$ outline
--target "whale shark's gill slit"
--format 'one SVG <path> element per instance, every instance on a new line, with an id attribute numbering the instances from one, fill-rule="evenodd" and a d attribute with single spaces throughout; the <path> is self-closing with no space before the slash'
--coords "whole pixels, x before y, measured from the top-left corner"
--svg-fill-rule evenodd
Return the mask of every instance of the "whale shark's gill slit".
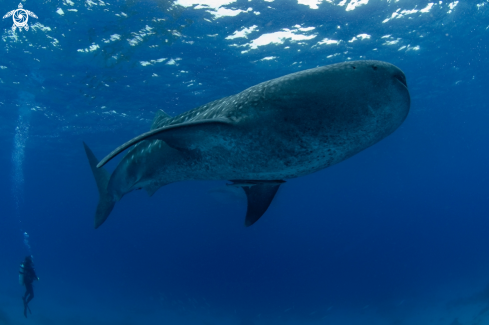
<path id="1" fill-rule="evenodd" d="M 24 201 L 24 174 L 23 169 L 25 158 L 25 149 L 29 134 L 31 111 L 30 106 L 33 105 L 34 95 L 27 92 L 19 92 L 18 97 L 18 117 L 15 131 L 12 155 L 12 191 L 15 215 L 19 223 L 20 230 L 23 236 L 24 245 L 29 255 L 32 255 L 31 248 L 28 240 L 29 236 L 26 232 L 22 230 L 21 217 L 21 208 Z"/>

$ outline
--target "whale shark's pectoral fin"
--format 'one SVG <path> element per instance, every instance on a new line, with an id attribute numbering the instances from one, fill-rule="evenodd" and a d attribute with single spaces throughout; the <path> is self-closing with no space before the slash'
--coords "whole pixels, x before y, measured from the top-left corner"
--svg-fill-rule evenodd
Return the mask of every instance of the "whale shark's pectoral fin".
<path id="1" fill-rule="evenodd" d="M 109 161 L 123 151 L 128 148 L 144 140 L 148 140 L 159 139 L 164 141 L 169 139 L 173 140 L 174 136 L 178 131 L 178 136 L 184 136 L 184 133 L 190 133 L 217 125 L 232 125 L 232 120 L 225 118 L 216 118 L 214 119 L 200 120 L 165 126 L 142 134 L 125 143 L 114 150 L 99 162 L 97 166 L 99 168 L 105 165 Z"/>
<path id="2" fill-rule="evenodd" d="M 245 226 L 250 226 L 253 224 L 265 213 L 273 199 L 281 184 L 286 182 L 282 180 L 264 181 L 234 180 L 233 183 L 227 185 L 242 187 L 246 194 L 248 202 L 246 218 L 245 219 Z"/>

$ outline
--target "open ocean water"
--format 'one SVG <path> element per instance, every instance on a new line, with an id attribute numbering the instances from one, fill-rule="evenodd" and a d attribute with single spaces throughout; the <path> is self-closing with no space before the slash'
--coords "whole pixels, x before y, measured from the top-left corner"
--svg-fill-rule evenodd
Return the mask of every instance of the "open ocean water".
<path id="1" fill-rule="evenodd" d="M 359 0 L 185 0 L 169 1 L 63 0 L 21 1 L 22 5 L 39 18 L 28 17 L 29 30 L 12 31 L 12 16 L 1 20 L 0 75 L 0 324 L 79 325 L 151 325 L 155 324 L 208 325 L 338 325 L 489 325 L 489 1 Z M 253 227 L 243 227 L 246 203 L 243 193 L 225 187 L 226 182 L 180 182 L 162 188 L 150 199 L 143 191 L 132 192 L 119 202 L 105 224 L 94 231 L 92 221 L 99 195 L 81 143 L 85 140 L 99 159 L 126 141 L 148 130 L 158 108 L 175 115 L 273 78 L 322 65 L 361 59 L 384 60 L 404 70 L 411 95 L 411 110 L 405 122 L 392 135 L 340 164 L 284 183 L 265 215 Z M 29 305 L 33 313 L 24 318 L 22 299 L 24 288 L 18 284 L 19 263 L 32 253 L 40 281 L 34 283 L 35 297 Z M 18 1 L 1 0 L 2 15 L 18 8 Z M 107 165 L 111 171 L 120 158 Z"/>

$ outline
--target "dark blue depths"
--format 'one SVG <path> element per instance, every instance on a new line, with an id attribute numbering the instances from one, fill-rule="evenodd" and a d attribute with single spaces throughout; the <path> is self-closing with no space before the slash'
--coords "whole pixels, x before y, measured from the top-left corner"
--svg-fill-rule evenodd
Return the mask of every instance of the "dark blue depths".
<path id="1" fill-rule="evenodd" d="M 213 20 L 207 11 L 150 2 L 113 2 L 109 10 L 128 13 L 126 21 L 114 15 L 108 20 L 101 10 L 79 6 L 76 19 L 55 14 L 62 3 L 26 3 L 61 45 L 54 48 L 43 32 L 31 30 L 20 35 L 23 42 L 3 41 L 0 93 L 0 140 L 4 151 L 0 158 L 0 177 L 3 181 L 0 198 L 0 324 L 307 324 L 487 324 L 489 316 L 485 309 L 489 304 L 489 210 L 488 171 L 489 107 L 487 103 L 488 7 L 462 1 L 448 15 L 446 5 L 435 7 L 428 14 L 381 23 L 398 9 L 426 8 L 428 2 L 414 1 L 400 5 L 376 1 L 347 12 L 344 7 L 322 3 L 317 10 L 289 1 L 251 4 L 261 15 L 245 14 Z M 404 124 L 388 138 L 342 163 L 307 177 L 290 180 L 281 188 L 266 215 L 250 228 L 243 227 L 246 205 L 242 195 L 224 189 L 225 182 L 184 182 L 163 187 L 151 199 L 141 190 L 124 197 L 101 228 L 91 229 L 98 193 L 81 145 L 85 140 L 100 158 L 128 139 L 148 130 L 157 108 L 174 115 L 218 98 L 232 94 L 265 80 L 315 66 L 362 58 L 387 60 L 405 71 L 412 98 L 411 112 Z M 243 27 L 258 26 L 262 35 L 297 25 L 317 27 L 316 42 L 324 38 L 345 40 L 334 49 L 287 40 L 281 45 L 270 44 L 244 54 L 224 37 Z M 18 265 L 28 252 L 21 236 L 28 231 L 39 281 L 35 286 L 36 297 L 31 303 L 32 314 L 26 321 L 22 314 L 22 288 L 17 283 Z M 143 37 L 143 45 L 131 46 L 124 40 L 150 23 L 154 16 L 167 19 L 152 37 Z M 139 61 L 181 57 L 177 65 L 142 66 Z M 396 48 L 381 44 L 386 34 L 403 39 Z M 16 142 L 17 128 L 29 124 L 25 144 Z M 351 37 L 365 32 L 373 39 L 348 43 Z M 228 8 L 246 10 L 250 4 L 239 0 Z M 99 43 L 100 49 L 86 54 L 76 51 Z M 122 42 L 103 43 L 115 33 L 122 35 Z M 24 148 L 24 159 L 11 160 L 20 147 Z M 420 46 L 419 50 L 397 51 L 402 45 Z M 18 180 L 15 168 L 22 171 L 24 182 Z M 11 25 L 3 21 L 4 36 Z M 258 61 L 270 55 L 278 59 Z M 177 30 L 181 38 L 167 30 Z"/>

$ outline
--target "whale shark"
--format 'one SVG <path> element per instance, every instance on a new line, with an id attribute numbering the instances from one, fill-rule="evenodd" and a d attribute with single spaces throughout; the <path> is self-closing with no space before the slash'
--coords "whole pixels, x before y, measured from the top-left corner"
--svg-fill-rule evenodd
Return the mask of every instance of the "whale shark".
<path id="1" fill-rule="evenodd" d="M 375 144 L 396 130 L 407 117 L 410 107 L 410 97 L 404 73 L 395 65 L 382 61 L 365 60 L 338 63 L 297 72 L 257 84 L 237 94 L 213 101 L 173 117 L 161 110 L 157 112 L 150 130 L 130 140 L 118 147 L 99 162 L 88 146 L 83 143 L 100 195 L 95 214 L 95 229 L 107 219 L 115 204 L 126 194 L 136 189 L 145 189 L 150 196 L 163 186 L 176 182 L 190 180 L 225 180 L 244 191 L 247 198 L 246 227 L 254 224 L 267 210 L 279 188 L 286 180 L 314 173 L 344 160 Z M 111 174 L 102 166 L 125 150 L 128 150 Z"/>

